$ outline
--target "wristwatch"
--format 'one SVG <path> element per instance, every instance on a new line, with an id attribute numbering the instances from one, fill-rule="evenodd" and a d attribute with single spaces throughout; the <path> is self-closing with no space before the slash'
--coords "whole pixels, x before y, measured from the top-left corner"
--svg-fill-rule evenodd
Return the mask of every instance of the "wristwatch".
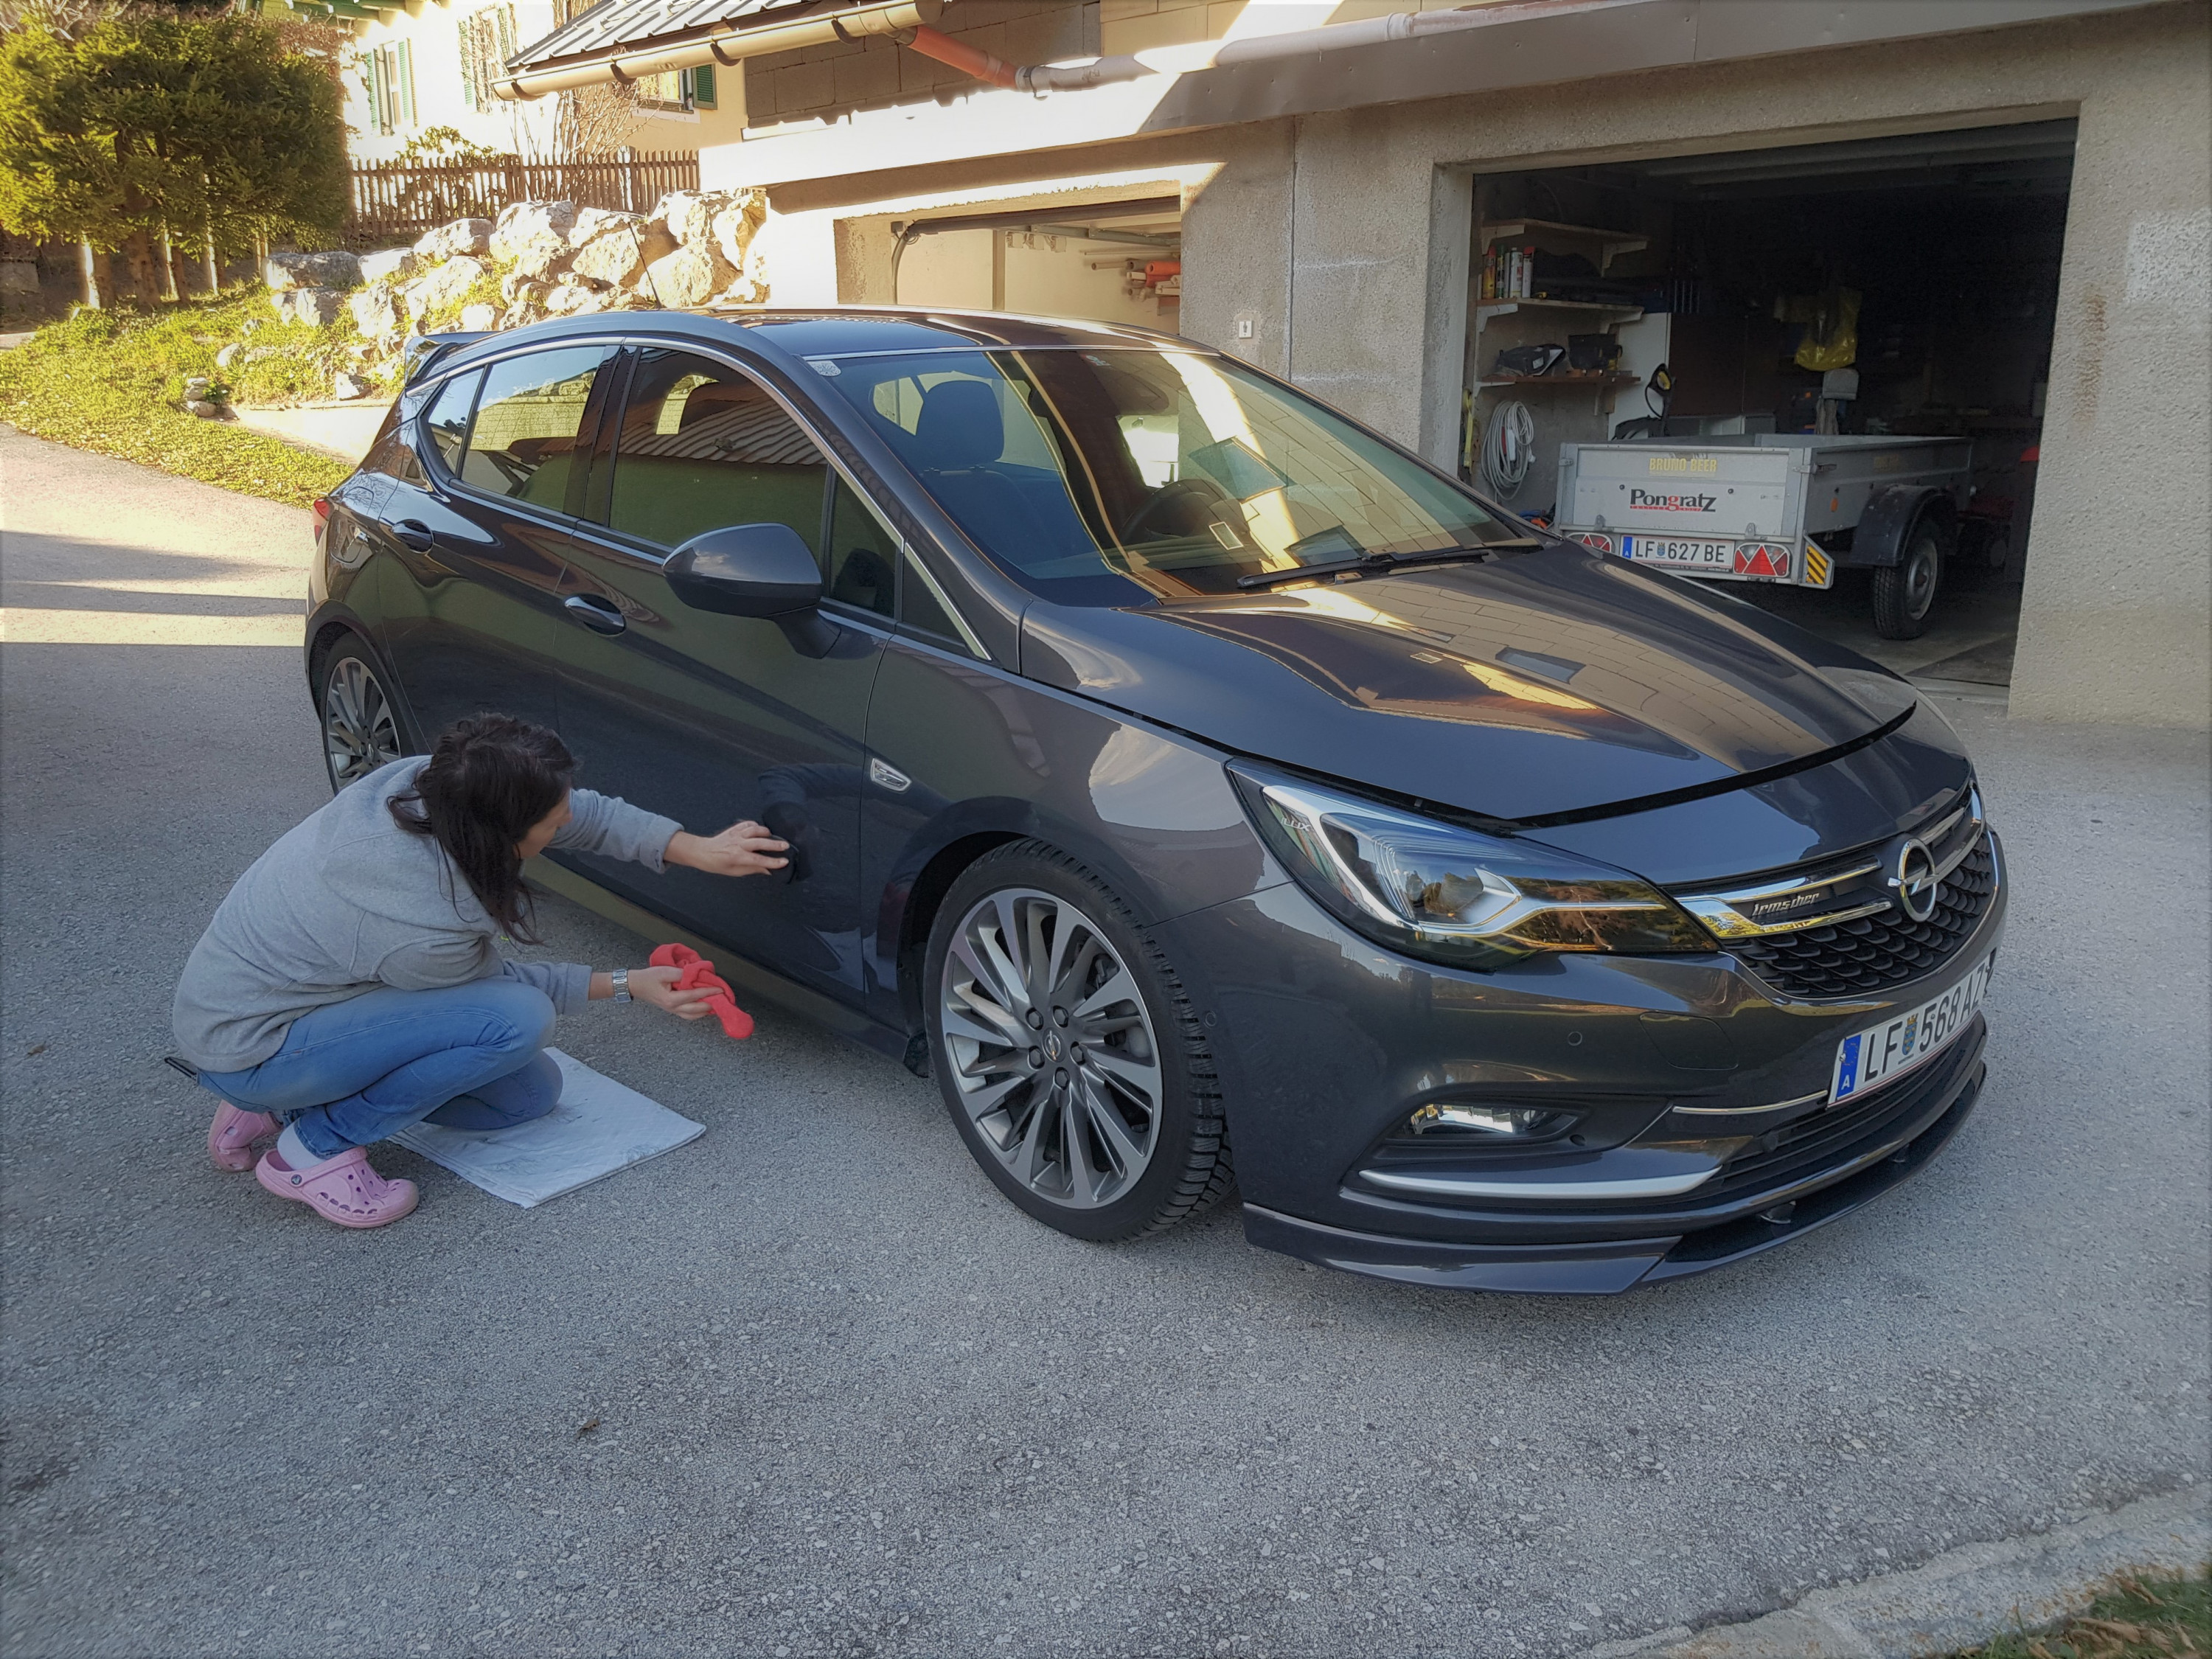
<path id="1" fill-rule="evenodd" d="M 624 968 L 613 970 L 611 979 L 614 1000 L 626 1003 L 634 1000 L 629 987 L 629 969 Z"/>

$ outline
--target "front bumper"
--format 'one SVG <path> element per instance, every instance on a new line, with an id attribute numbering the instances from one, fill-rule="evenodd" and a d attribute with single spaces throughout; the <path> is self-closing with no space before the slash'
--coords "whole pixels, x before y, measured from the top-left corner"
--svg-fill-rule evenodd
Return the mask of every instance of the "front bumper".
<path id="1" fill-rule="evenodd" d="M 1222 1077 L 1250 1242 L 1326 1265 L 1409 1282 L 1506 1291 L 1601 1294 L 1722 1264 L 1810 1231 L 1904 1180 L 1951 1138 L 1979 1095 L 1987 1030 L 1978 1013 L 1936 1058 L 1872 1091 L 1829 1108 L 1825 1097 L 1841 1039 L 1919 1005 L 1998 948 L 2009 886 L 1995 837 L 1996 889 L 1973 931 L 1928 975 L 1875 996 L 1792 1001 L 1731 957 L 1549 956 L 1481 975 L 1415 963 L 1353 936 L 1289 884 L 1170 924 L 1194 992 L 1219 1015 L 1209 1033 Z M 1391 1140 L 1419 1106 L 1451 1101 L 1554 1106 L 1579 1112 L 1588 1138 L 1526 1150 L 1462 1139 L 1437 1167 L 1450 1178 L 1428 1192 L 1395 1176 L 1423 1170 L 1431 1145 Z M 1718 1170 L 1686 1184 L 1651 1179 L 1701 1159 Z"/>
<path id="2" fill-rule="evenodd" d="M 1974 1051 L 1963 1075 L 1947 1065 L 1942 1085 L 1920 1109 L 1908 1109 L 1901 1130 L 1878 1135 L 1843 1160 L 1784 1194 L 1765 1194 L 1719 1219 L 1702 1218 L 1696 1230 L 1672 1237 L 1523 1245 L 1460 1244 L 1344 1230 L 1293 1218 L 1248 1202 L 1244 1210 L 1248 1242 L 1321 1265 L 1370 1276 L 1437 1287 L 1553 1295 L 1605 1295 L 1723 1266 L 1787 1242 L 1855 1210 L 1917 1174 L 1955 1134 L 1977 1102 L 1986 1075 L 1979 1033 L 1954 1045 Z M 1780 1219 L 1765 1218 L 1786 1203 L 1790 1208 Z"/>

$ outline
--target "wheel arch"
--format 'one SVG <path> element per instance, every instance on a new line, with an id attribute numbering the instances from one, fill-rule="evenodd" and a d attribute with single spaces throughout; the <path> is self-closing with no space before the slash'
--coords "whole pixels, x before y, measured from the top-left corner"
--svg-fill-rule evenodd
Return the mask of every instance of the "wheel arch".
<path id="1" fill-rule="evenodd" d="M 1899 564 L 1914 526 L 1925 516 L 1936 520 L 1947 556 L 1955 546 L 1957 509 L 1948 488 L 1929 484 L 1893 484 L 1875 491 L 1856 525 L 1847 560 L 1851 565 L 1884 567 Z"/>
<path id="2" fill-rule="evenodd" d="M 922 1033 L 926 1024 L 922 979 L 927 941 L 942 901 L 963 872 L 996 848 L 1033 837 L 1011 828 L 974 830 L 945 843 L 924 862 L 906 890 L 897 923 L 897 965 L 900 1006 L 909 1034 Z"/>
<path id="3" fill-rule="evenodd" d="M 377 670 L 386 694 L 400 718 L 401 735 L 410 752 L 420 752 L 423 746 L 407 691 L 364 623 L 348 612 L 328 608 L 309 620 L 303 658 L 312 702 L 319 720 L 321 713 L 321 681 L 325 665 L 341 641 L 349 639 L 356 643 Z"/>

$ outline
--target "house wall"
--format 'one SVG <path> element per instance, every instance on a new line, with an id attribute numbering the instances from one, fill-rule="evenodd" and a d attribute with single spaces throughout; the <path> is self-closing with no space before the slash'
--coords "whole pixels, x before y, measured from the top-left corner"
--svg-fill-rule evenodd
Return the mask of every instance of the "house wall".
<path id="1" fill-rule="evenodd" d="M 489 107 L 477 108 L 469 103 L 463 70 L 462 33 L 465 20 L 490 8 L 465 0 L 413 0 L 404 9 L 380 10 L 373 19 L 356 24 L 354 46 L 343 70 L 349 155 L 356 161 L 389 161 L 426 130 L 450 126 L 472 143 L 499 151 L 526 154 L 550 149 L 555 106 L 550 99 L 528 104 L 493 101 Z M 370 98 L 368 60 L 372 52 L 405 44 L 412 63 L 413 118 L 390 132 L 380 131 Z M 514 36 L 519 46 L 539 39 L 556 27 L 552 0 L 512 0 Z"/>
<path id="2" fill-rule="evenodd" d="M 356 25 L 354 44 L 343 72 L 349 155 L 356 161 L 390 161 L 428 130 L 447 126 L 485 149 L 530 156 L 552 155 L 556 145 L 560 100 L 553 96 L 513 102 L 490 98 L 481 106 L 471 102 L 464 63 L 465 26 L 471 18 L 495 9 L 472 0 L 411 0 L 404 9 L 386 9 Z M 716 106 L 693 111 L 641 109 L 626 127 L 604 135 L 608 148 L 627 145 L 641 150 L 683 152 L 739 143 L 748 121 L 743 73 L 730 68 L 716 76 Z M 406 44 L 412 64 L 413 115 L 388 133 L 380 129 L 371 98 L 368 59 L 375 51 Z M 553 0 L 509 0 L 513 39 L 518 49 L 545 36 L 556 27 Z"/>

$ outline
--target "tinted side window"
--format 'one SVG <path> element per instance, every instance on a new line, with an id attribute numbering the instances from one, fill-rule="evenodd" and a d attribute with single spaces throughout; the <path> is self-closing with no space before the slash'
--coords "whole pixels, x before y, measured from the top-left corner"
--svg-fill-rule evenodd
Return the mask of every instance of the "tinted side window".
<path id="1" fill-rule="evenodd" d="M 459 474 L 469 418 L 483 375 L 479 372 L 459 375 L 444 384 L 425 417 L 424 424 L 448 471 Z"/>
<path id="2" fill-rule="evenodd" d="M 465 482 L 491 493 L 502 495 L 556 512 L 570 511 L 571 488 L 581 491 L 583 457 L 578 453 L 584 416 L 593 382 L 612 355 L 610 348 L 589 345 L 530 353 L 489 367 L 460 473 Z"/>
<path id="3" fill-rule="evenodd" d="M 706 531 L 738 524 L 775 522 L 788 525 L 820 558 L 829 466 L 811 441 L 755 380 L 738 372 L 686 353 L 654 349 L 641 353 L 617 443 L 607 521 L 612 529 L 672 549 Z"/>
<path id="4" fill-rule="evenodd" d="M 917 562 L 909 556 L 901 586 L 897 617 L 902 628 L 924 634 L 963 650 L 969 648 L 958 625 L 938 599 Z"/>
<path id="5" fill-rule="evenodd" d="M 887 617 L 894 615 L 899 547 L 898 539 L 889 532 L 842 478 L 834 479 L 829 544 L 825 560 L 824 597 Z"/>

